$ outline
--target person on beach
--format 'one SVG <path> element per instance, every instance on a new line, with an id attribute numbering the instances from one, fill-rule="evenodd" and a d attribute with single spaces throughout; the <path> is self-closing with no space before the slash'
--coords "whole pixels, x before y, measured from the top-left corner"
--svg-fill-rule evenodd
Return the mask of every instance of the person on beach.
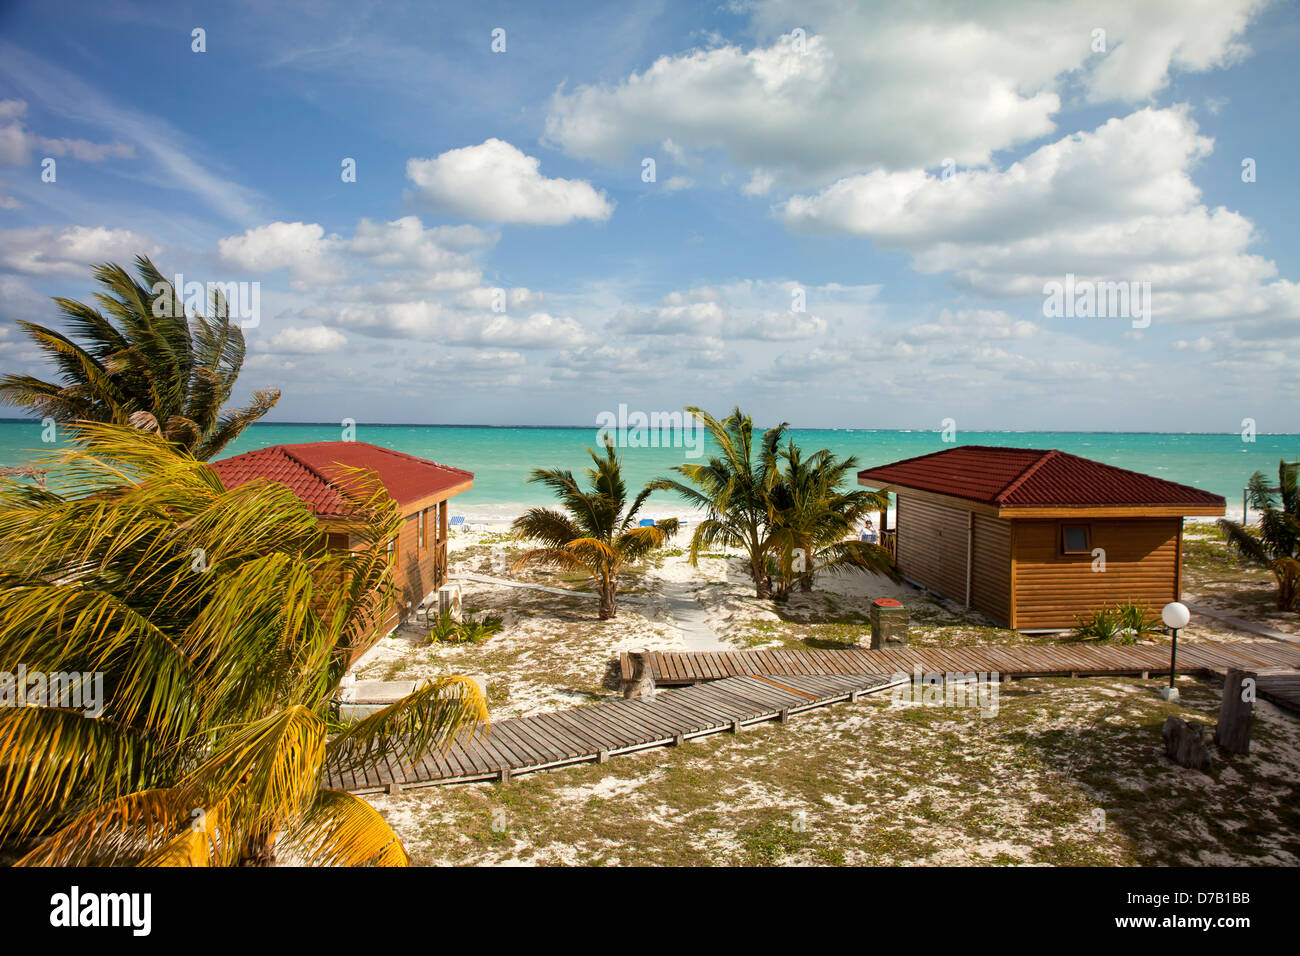
<path id="1" fill-rule="evenodd" d="M 867 543 L 875 544 L 878 540 L 878 535 L 870 518 L 864 520 L 860 535 L 860 540 Z"/>

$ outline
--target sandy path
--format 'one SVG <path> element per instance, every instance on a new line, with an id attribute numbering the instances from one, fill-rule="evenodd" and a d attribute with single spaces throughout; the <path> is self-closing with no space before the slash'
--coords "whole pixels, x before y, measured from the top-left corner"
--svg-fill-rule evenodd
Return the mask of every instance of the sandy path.
<path id="1" fill-rule="evenodd" d="M 698 599 L 696 589 L 680 581 L 662 580 L 659 586 L 666 602 L 673 625 L 681 632 L 684 649 L 688 651 L 708 651 L 732 649 L 732 645 L 726 644 L 709 623 L 708 612 Z"/>

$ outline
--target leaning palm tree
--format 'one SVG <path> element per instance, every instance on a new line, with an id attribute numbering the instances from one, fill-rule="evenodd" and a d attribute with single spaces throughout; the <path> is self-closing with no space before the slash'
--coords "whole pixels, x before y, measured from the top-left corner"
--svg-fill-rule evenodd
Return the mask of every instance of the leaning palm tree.
<path id="1" fill-rule="evenodd" d="M 762 433 L 758 449 L 754 445 L 754 422 L 737 407 L 721 422 L 697 407 L 687 407 L 686 411 L 702 421 L 720 452 L 703 464 L 685 464 L 672 468 L 687 480 L 660 478 L 650 484 L 650 490 L 670 490 L 707 514 L 692 534 L 690 562 L 695 565 L 701 552 L 718 544 L 745 550 L 757 597 L 766 598 L 772 594 L 767 528 L 768 506 L 767 493 L 775 479 L 773 470 L 777 449 L 789 425 L 783 423 Z"/>
<path id="2" fill-rule="evenodd" d="M 767 493 L 768 512 L 766 525 L 770 559 L 777 573 L 773 596 L 784 600 L 797 580 L 803 591 L 810 591 L 817 572 L 846 570 L 897 577 L 887 551 L 879 546 L 849 538 L 863 517 L 886 506 L 887 497 L 864 489 L 842 488 L 858 468 L 858 460 L 853 456 L 841 459 L 825 448 L 806 458 L 792 439 L 787 446 L 772 456 L 765 470 L 770 477 Z"/>
<path id="3" fill-rule="evenodd" d="M 599 594 L 599 618 L 608 620 L 616 616 L 618 575 L 626 562 L 642 558 L 665 543 L 678 531 L 678 519 L 669 519 L 639 528 L 636 518 L 652 489 L 647 485 L 629 505 L 619 462 L 612 443 L 606 443 L 604 456 L 588 448 L 595 467 L 585 469 L 591 490 L 583 490 L 570 470 L 535 469 L 529 480 L 549 487 L 559 498 L 564 511 L 535 507 L 515 520 L 511 528 L 520 539 L 538 541 L 541 547 L 528 550 L 513 563 L 514 570 L 533 564 L 590 575 Z"/>
<path id="4" fill-rule="evenodd" d="M 1248 483 L 1248 497 L 1250 506 L 1260 512 L 1260 526 L 1257 534 L 1243 524 L 1220 518 L 1219 524 L 1231 546 L 1247 561 L 1271 571 L 1277 583 L 1277 607 L 1281 610 L 1295 610 L 1300 602 L 1300 491 L 1296 485 L 1300 464 L 1281 461 L 1279 465 L 1278 488 L 1270 490 L 1262 472 L 1256 472 Z M 1281 499 L 1273 497 L 1275 490 Z"/>
<path id="5" fill-rule="evenodd" d="M 27 865 L 268 864 L 284 858 L 303 864 L 405 864 L 407 854 L 377 811 L 332 782 L 391 758 L 410 759 L 486 721 L 485 704 L 474 682 L 456 676 L 439 679 L 357 723 L 338 723 L 331 705 L 348 664 L 394 607 L 387 544 L 402 524 L 399 509 L 368 473 L 358 473 L 349 490 L 351 517 L 327 530 L 349 534 L 352 550 L 328 549 L 326 527 L 283 485 L 257 481 L 227 490 L 210 467 L 155 436 L 119 426 L 81 425 L 75 443 L 45 460 L 51 476 L 49 489 L 10 480 L 0 486 L 0 672 L 49 675 L 48 691 L 17 707 L 0 707 L 0 846 Z M 78 695 L 65 684 L 78 675 L 94 675 Z M 64 693 L 52 693 L 57 676 L 64 675 Z"/>
<path id="6" fill-rule="evenodd" d="M 205 461 L 214 457 L 247 426 L 267 413 L 280 398 L 278 389 L 256 390 L 249 406 L 222 411 L 233 390 L 245 356 L 244 334 L 237 323 L 232 324 L 224 296 L 216 292 L 207 315 L 188 316 L 181 295 L 145 255 L 136 258 L 138 282 L 123 267 L 110 263 L 96 266 L 93 274 L 104 290 L 94 296 L 104 311 L 70 299 L 54 298 L 72 336 L 24 320 L 17 323 L 57 369 L 60 382 L 50 382 L 30 375 L 10 374 L 0 377 L 0 400 L 61 422 L 86 421 L 136 427 L 159 434 Z"/>

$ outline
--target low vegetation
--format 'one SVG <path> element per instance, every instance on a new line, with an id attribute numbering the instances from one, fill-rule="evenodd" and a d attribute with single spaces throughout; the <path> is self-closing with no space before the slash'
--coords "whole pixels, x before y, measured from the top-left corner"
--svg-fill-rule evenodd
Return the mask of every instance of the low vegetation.
<path id="1" fill-rule="evenodd" d="M 1270 571 L 1275 577 L 1277 609 L 1292 612 L 1300 602 L 1300 489 L 1297 485 L 1300 464 L 1281 461 L 1279 465 L 1278 489 L 1270 489 L 1262 472 L 1255 472 L 1248 485 L 1249 504 L 1260 514 L 1258 529 L 1222 518 L 1219 524 L 1232 548 L 1247 562 Z"/>
<path id="2" fill-rule="evenodd" d="M 1075 639 L 1109 643 L 1131 644 L 1162 634 L 1162 625 L 1158 617 L 1146 606 L 1130 601 L 1126 601 L 1116 605 L 1101 607 L 1087 615 L 1080 616 L 1076 622 Z"/>
<path id="3" fill-rule="evenodd" d="M 466 612 L 461 621 L 456 621 L 450 612 L 443 612 L 431 629 L 429 635 L 429 643 L 478 643 L 501 631 L 504 626 L 503 618 L 497 615 L 487 614 L 476 617 L 473 613 Z"/>
<path id="4" fill-rule="evenodd" d="M 1290 797 L 1300 777 L 1293 720 L 1265 703 L 1259 708 L 1251 754 L 1220 763 L 1207 774 L 1186 771 L 1164 759 L 1159 728 L 1169 714 L 1213 724 L 1219 695 L 1209 683 L 1187 680 L 1180 707 L 1158 698 L 1159 680 L 1095 678 L 1018 680 L 1001 692 L 997 716 L 981 718 L 974 709 L 893 705 L 887 695 L 800 714 L 787 725 L 767 724 L 663 749 L 519 777 L 506 786 L 479 783 L 372 798 L 419 864 L 673 865 L 1117 865 L 1121 866 L 1284 865 L 1300 864 L 1300 819 Z"/>

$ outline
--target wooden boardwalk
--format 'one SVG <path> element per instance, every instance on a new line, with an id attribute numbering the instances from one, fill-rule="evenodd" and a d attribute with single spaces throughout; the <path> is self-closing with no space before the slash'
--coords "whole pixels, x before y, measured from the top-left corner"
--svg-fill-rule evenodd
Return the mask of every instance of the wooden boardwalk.
<path id="1" fill-rule="evenodd" d="M 650 655 L 650 671 L 658 685 L 679 685 L 648 700 L 612 700 L 588 706 L 494 722 L 488 731 L 463 735 L 444 751 L 428 753 L 414 762 L 391 759 L 362 773 L 332 775 L 326 786 L 358 793 L 391 792 L 417 787 L 488 780 L 507 781 L 516 775 L 583 762 L 603 762 L 614 755 L 665 746 L 766 721 L 786 719 L 801 712 L 882 691 L 913 678 L 914 672 L 953 674 L 985 673 L 1005 678 L 1113 675 L 1154 676 L 1168 674 L 1168 646 L 1096 646 L 1060 644 L 945 648 L 919 647 L 896 650 L 760 650 L 725 652 L 655 652 Z M 1270 641 L 1190 644 L 1178 647 L 1178 674 L 1221 675 L 1230 667 L 1257 672 L 1259 696 L 1300 712 L 1300 646 Z M 630 661 L 623 655 L 623 674 L 630 676 Z"/>
<path id="2" fill-rule="evenodd" d="M 494 722 L 486 733 L 462 736 L 443 752 L 430 753 L 414 763 L 392 759 L 361 774 L 332 775 L 325 785 L 357 793 L 390 792 L 415 787 L 489 780 L 507 781 L 518 774 L 584 762 L 603 762 L 611 756 L 650 748 L 680 744 L 693 738 L 726 731 L 737 732 L 746 726 L 770 720 L 785 720 L 794 714 L 884 690 L 894 685 L 885 677 L 868 674 L 737 676 L 658 693 L 653 699 L 616 700 L 583 707 Z"/>
<path id="3" fill-rule="evenodd" d="M 1283 671 L 1279 669 L 1258 673 L 1257 684 L 1257 694 L 1260 698 L 1268 700 L 1277 705 L 1293 712 L 1300 713 L 1300 671 Z"/>
<path id="4" fill-rule="evenodd" d="M 911 674 L 915 671 L 947 673 L 994 672 L 1004 677 L 1128 675 L 1169 674 L 1169 646 L 1054 644 L 1050 645 L 987 645 L 944 648 L 916 647 L 893 650 L 759 650 L 716 652 L 650 652 L 648 669 L 657 686 L 683 686 L 744 675 L 779 676 L 801 674 Z M 1180 643 L 1177 656 L 1178 674 L 1223 673 L 1229 666 L 1254 671 L 1269 668 L 1300 668 L 1300 646 L 1272 641 Z M 630 657 L 623 653 L 620 663 L 623 678 L 632 676 Z"/>

